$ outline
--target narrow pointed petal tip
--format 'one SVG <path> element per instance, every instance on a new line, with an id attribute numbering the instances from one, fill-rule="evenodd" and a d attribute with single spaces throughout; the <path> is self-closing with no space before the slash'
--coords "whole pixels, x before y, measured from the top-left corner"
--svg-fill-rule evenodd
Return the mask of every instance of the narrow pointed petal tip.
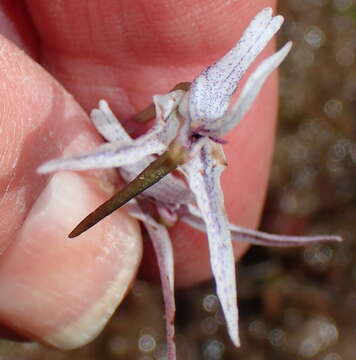
<path id="1" fill-rule="evenodd" d="M 241 345 L 240 339 L 238 331 L 237 331 L 235 335 L 230 333 L 229 334 L 232 341 L 235 347 L 240 347 Z"/>
<path id="2" fill-rule="evenodd" d="M 116 117 L 111 110 L 108 104 L 105 100 L 99 100 L 99 109 L 92 109 L 90 116 L 91 120 L 97 130 L 103 137 L 106 141 L 111 142 L 132 142 L 131 138 Z"/>
<path id="3" fill-rule="evenodd" d="M 291 49 L 293 46 L 293 41 L 288 41 L 287 43 L 274 54 L 271 57 L 275 56 L 278 57 L 279 60 L 277 61 L 279 62 L 278 66 L 280 65 L 289 53 Z"/>
<path id="4" fill-rule="evenodd" d="M 232 224 L 230 224 L 230 228 L 233 241 L 241 242 L 245 242 L 256 245 L 264 246 L 283 247 L 287 247 L 306 246 L 319 243 L 339 242 L 343 240 L 340 236 L 328 235 L 302 236 L 280 235 L 272 234 L 245 228 Z"/>
<path id="5" fill-rule="evenodd" d="M 143 212 L 136 200 L 132 200 L 127 206 L 127 209 L 130 215 L 143 222 L 150 236 L 156 255 L 160 273 L 165 309 L 168 356 L 169 360 L 176 360 L 176 348 L 174 339 L 175 335 L 174 321 L 175 315 L 174 282 L 174 265 L 173 250 L 170 238 L 166 227 L 158 223 L 149 215 Z"/>
<path id="6" fill-rule="evenodd" d="M 210 135 L 222 136 L 235 127 L 247 113 L 248 113 L 266 81 L 273 72 L 274 72 L 287 56 L 292 47 L 292 43 L 290 40 L 277 52 L 263 61 L 256 69 L 248 79 L 238 99 L 231 109 L 226 113 L 224 117 L 215 122 L 210 128 Z"/>

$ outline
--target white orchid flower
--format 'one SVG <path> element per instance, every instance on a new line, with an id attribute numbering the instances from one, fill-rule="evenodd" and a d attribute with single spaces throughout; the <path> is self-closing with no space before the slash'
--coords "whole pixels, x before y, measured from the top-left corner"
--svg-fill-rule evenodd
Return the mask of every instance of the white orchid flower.
<path id="1" fill-rule="evenodd" d="M 153 242 L 160 270 L 165 305 L 168 349 L 168 359 L 176 359 L 174 340 L 174 292 L 173 251 L 167 228 L 159 222 L 149 210 L 148 203 L 154 204 L 164 224 L 173 224 L 178 218 L 195 228 L 206 233 L 208 238 L 212 271 L 216 282 L 217 292 L 225 317 L 229 334 L 234 344 L 239 347 L 237 299 L 235 269 L 232 241 L 243 241 L 265 246 L 295 246 L 326 241 L 341 241 L 339 236 L 319 236 L 305 237 L 272 235 L 240 227 L 229 223 L 224 207 L 223 193 L 220 184 L 220 175 L 226 166 L 221 137 L 235 126 L 249 110 L 266 80 L 285 58 L 293 45 L 289 42 L 277 52 L 262 62 L 247 80 L 238 100 L 231 106 L 231 98 L 245 72 L 283 24 L 283 16 L 272 16 L 272 8 L 264 8 L 252 21 L 237 44 L 226 55 L 203 71 L 192 83 L 189 90 L 186 85 L 177 87 L 167 95 L 157 95 L 153 97 L 155 120 L 153 128 L 144 135 L 133 141 L 116 118 L 105 101 L 100 101 L 99 108 L 92 111 L 91 118 L 98 131 L 109 142 L 90 153 L 66 158 L 52 160 L 42 165 L 37 171 L 44 173 L 61 170 L 83 170 L 116 167 L 128 184 L 120 193 L 115 195 L 86 218 L 69 236 L 74 237 L 92 226 L 102 218 L 129 201 L 126 207 L 131 215 L 143 222 Z M 186 182 L 170 173 L 177 167 L 186 177 Z M 152 107 L 143 112 L 152 114 Z"/>

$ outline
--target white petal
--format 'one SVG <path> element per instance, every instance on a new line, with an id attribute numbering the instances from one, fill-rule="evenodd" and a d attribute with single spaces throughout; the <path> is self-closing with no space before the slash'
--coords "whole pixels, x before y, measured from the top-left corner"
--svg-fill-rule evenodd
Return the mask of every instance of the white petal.
<path id="1" fill-rule="evenodd" d="M 206 226 L 208 238 L 212 271 L 216 282 L 218 296 L 220 300 L 227 324 L 228 330 L 231 338 L 235 345 L 239 346 L 238 327 L 238 316 L 236 294 L 236 286 L 235 263 L 228 222 L 224 207 L 223 195 L 220 184 L 220 175 L 225 166 L 225 159 L 220 145 L 210 142 L 201 149 L 200 153 L 189 162 L 183 166 L 185 172 L 191 189 L 195 195 L 198 206 L 200 210 Z"/>
<path id="2" fill-rule="evenodd" d="M 209 129 L 215 136 L 221 136 L 236 126 L 243 117 L 250 109 L 259 92 L 267 79 L 277 67 L 278 67 L 288 54 L 292 46 L 292 42 L 289 42 L 276 53 L 262 62 L 248 79 L 236 103 L 231 110 L 226 113 L 225 116 L 212 125 Z"/>
<path id="3" fill-rule="evenodd" d="M 176 352 L 174 338 L 175 331 L 174 326 L 175 310 L 174 287 L 174 262 L 172 244 L 166 227 L 159 224 L 149 215 L 146 213 L 142 212 L 136 201 L 132 201 L 125 206 L 130 215 L 142 221 L 148 232 L 154 247 L 160 272 L 165 307 L 166 329 L 167 334 L 168 360 L 176 360 Z"/>
<path id="4" fill-rule="evenodd" d="M 37 171 L 40 173 L 47 173 L 62 170 L 84 170 L 117 167 L 134 163 L 147 156 L 153 154 L 158 154 L 164 152 L 167 148 L 165 144 L 161 142 L 154 137 L 152 138 L 143 137 L 138 139 L 130 144 L 112 143 L 108 143 L 100 146 L 92 152 L 76 156 L 51 160 L 40 166 Z"/>
<path id="5" fill-rule="evenodd" d="M 230 223 L 230 228 L 232 236 L 232 240 L 240 242 L 246 242 L 257 245 L 268 246 L 283 247 L 304 246 L 316 243 L 333 242 L 337 242 L 342 241 L 342 237 L 330 235 L 306 236 L 298 236 L 276 235 L 244 228 Z"/>
<path id="6" fill-rule="evenodd" d="M 91 112 L 91 119 L 97 130 L 108 142 L 125 142 L 129 143 L 131 140 L 131 138 L 111 110 L 108 104 L 105 100 L 99 100 L 99 109 L 93 109 Z"/>
<path id="7" fill-rule="evenodd" d="M 272 17 L 272 8 L 266 8 L 261 11 L 252 21 L 237 44 L 224 56 L 214 64 L 203 71 L 201 75 L 194 80 L 190 89 L 189 110 L 192 121 L 200 125 L 209 124 L 223 115 L 227 109 L 232 95 L 236 89 L 238 83 L 250 65 L 267 44 L 283 23 L 283 16 L 278 16 Z"/>

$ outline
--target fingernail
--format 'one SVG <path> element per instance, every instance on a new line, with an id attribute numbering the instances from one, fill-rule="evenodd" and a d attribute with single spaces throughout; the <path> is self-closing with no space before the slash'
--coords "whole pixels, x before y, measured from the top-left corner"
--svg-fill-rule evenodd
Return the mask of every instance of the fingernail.
<path id="1" fill-rule="evenodd" d="M 88 179 L 76 173 L 62 172 L 55 174 L 32 208 L 17 238 L 3 256 L 0 268 L 0 320 L 18 332 L 44 343 L 63 349 L 72 349 L 88 343 L 100 332 L 123 298 L 134 278 L 142 255 L 142 245 L 138 224 L 123 211 L 117 211 L 77 238 L 69 239 L 68 234 L 79 221 L 106 199 L 107 195 Z"/>

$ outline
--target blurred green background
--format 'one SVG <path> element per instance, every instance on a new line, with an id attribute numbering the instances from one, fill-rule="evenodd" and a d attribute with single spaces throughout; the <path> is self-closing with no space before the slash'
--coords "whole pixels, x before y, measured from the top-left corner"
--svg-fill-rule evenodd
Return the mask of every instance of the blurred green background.
<path id="1" fill-rule="evenodd" d="M 336 245 L 315 245 L 300 249 L 281 250 L 253 247 L 239 264 L 239 302 L 241 318 L 240 322 L 242 347 L 236 350 L 228 339 L 224 322 L 212 282 L 190 289 L 177 292 L 177 317 L 176 322 L 178 358 L 186 360 L 217 360 L 221 359 L 266 360 L 356 360 L 356 218 L 356 144 L 355 140 L 356 122 L 356 0 L 284 0 L 279 3 L 279 12 L 286 16 L 286 21 L 279 39 L 281 44 L 290 39 L 294 41 L 294 48 L 281 69 L 280 115 L 277 141 L 267 200 L 261 226 L 263 230 L 275 233 L 295 234 L 334 233 L 342 235 L 346 241 Z M 63 352 L 47 349 L 37 344 L 20 344 L 0 340 L 0 360 L 118 359 L 165 360 L 165 335 L 160 286 L 138 281 L 129 295 L 99 338 L 84 348 L 75 351 Z"/>

